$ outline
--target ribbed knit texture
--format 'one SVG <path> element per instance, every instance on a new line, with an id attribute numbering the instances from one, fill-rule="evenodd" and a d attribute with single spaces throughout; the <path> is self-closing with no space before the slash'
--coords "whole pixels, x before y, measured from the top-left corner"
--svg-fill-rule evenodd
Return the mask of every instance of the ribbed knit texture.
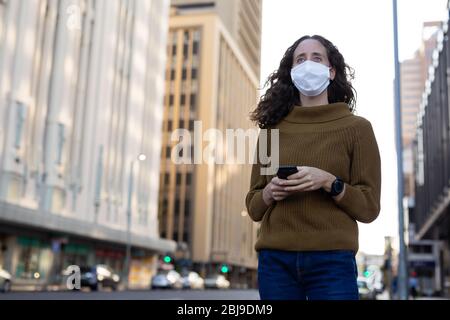
<path id="1" fill-rule="evenodd" d="M 332 104 L 309 107 L 296 106 L 279 124 L 270 129 L 279 129 L 279 165 L 309 166 L 319 168 L 342 178 L 346 185 L 344 197 L 337 201 L 321 189 L 296 193 L 267 207 L 262 197 L 262 191 L 275 175 L 261 175 L 259 162 L 253 165 L 251 177 L 250 189 L 246 198 L 246 204 L 249 215 L 254 221 L 262 221 L 255 249 L 275 249 L 292 251 L 331 250 L 341 249 L 358 251 L 358 227 L 356 221 L 368 223 L 374 220 L 380 212 L 381 166 L 378 145 L 370 122 L 364 118 L 351 113 L 347 104 L 343 103 Z"/>

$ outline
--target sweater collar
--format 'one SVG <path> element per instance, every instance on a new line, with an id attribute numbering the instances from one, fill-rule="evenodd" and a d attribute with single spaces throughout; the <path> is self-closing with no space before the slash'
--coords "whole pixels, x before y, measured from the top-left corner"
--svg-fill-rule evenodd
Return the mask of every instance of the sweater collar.
<path id="1" fill-rule="evenodd" d="M 352 114 L 347 104 L 342 102 L 341 102 L 324 105 L 314 106 L 309 107 L 299 106 L 294 106 L 292 110 L 284 119 L 285 121 L 297 123 L 317 123 L 330 121 L 342 118 Z"/>

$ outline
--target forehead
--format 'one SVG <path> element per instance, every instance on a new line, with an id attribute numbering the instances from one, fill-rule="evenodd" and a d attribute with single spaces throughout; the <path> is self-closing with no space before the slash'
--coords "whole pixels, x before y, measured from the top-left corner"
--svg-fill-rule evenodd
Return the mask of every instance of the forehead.
<path id="1" fill-rule="evenodd" d="M 301 54 L 306 54 L 316 52 L 321 54 L 326 57 L 327 56 L 326 49 L 320 42 L 314 39 L 306 39 L 301 42 L 297 47 L 294 52 L 294 58 Z"/>

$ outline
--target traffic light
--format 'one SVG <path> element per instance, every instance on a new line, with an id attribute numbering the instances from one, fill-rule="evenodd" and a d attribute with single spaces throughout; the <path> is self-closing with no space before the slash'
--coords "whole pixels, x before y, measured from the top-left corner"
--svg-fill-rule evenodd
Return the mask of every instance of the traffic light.
<path id="1" fill-rule="evenodd" d="M 224 273 L 228 273 L 229 269 L 228 265 L 226 264 L 222 264 L 221 268 L 221 272 Z"/>
<path id="2" fill-rule="evenodd" d="M 173 260 L 172 259 L 169 255 L 165 255 L 163 259 L 163 260 L 165 263 L 169 263 Z"/>

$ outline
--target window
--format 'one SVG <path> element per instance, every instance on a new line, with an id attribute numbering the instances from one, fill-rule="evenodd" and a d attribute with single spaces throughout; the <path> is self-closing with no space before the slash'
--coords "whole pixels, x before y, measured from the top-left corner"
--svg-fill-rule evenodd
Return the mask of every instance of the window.
<path id="1" fill-rule="evenodd" d="M 15 146 L 18 150 L 20 147 L 23 134 L 23 129 L 26 116 L 26 106 L 23 102 L 15 101 L 16 109 L 16 123 L 15 142 Z"/>
<path id="2" fill-rule="evenodd" d="M 171 157 L 171 148 L 172 147 L 168 146 L 166 148 L 166 159 L 170 159 Z"/>
<path id="3" fill-rule="evenodd" d="M 179 128 L 184 128 L 185 122 L 184 124 L 184 120 L 180 120 L 179 123 Z"/>
<path id="4" fill-rule="evenodd" d="M 169 173 L 165 173 L 164 176 L 164 182 L 166 185 L 169 184 L 170 180 L 170 175 Z M 167 199 L 164 199 L 165 204 L 167 205 Z"/>
<path id="5" fill-rule="evenodd" d="M 192 173 L 187 173 L 186 176 L 186 185 L 190 185 L 191 183 L 192 177 Z"/>
<path id="6" fill-rule="evenodd" d="M 197 79 L 197 69 L 195 68 L 193 68 L 191 72 L 192 72 L 191 77 L 193 79 Z"/>
<path id="7" fill-rule="evenodd" d="M 188 69 L 184 68 L 182 70 L 182 80 L 186 80 L 187 76 L 187 70 Z"/>
<path id="8" fill-rule="evenodd" d="M 190 200 L 185 200 L 185 217 L 188 217 L 190 214 Z"/>
<path id="9" fill-rule="evenodd" d="M 189 120 L 189 129 L 190 131 L 194 130 L 194 120 L 190 119 L 192 120 Z"/>
<path id="10" fill-rule="evenodd" d="M 181 173 L 177 173 L 176 176 L 176 184 L 179 185 L 181 184 L 181 180 L 182 176 Z"/>
<path id="11" fill-rule="evenodd" d="M 173 106 L 174 102 L 174 96 L 175 95 L 171 94 L 169 96 L 169 106 Z"/>
<path id="12" fill-rule="evenodd" d="M 180 104 L 183 105 L 186 103 L 186 96 L 185 94 L 181 94 L 180 99 Z"/>
<path id="13" fill-rule="evenodd" d="M 172 131 L 172 120 L 168 120 L 167 125 L 167 129 L 168 131 Z"/>
<path id="14" fill-rule="evenodd" d="M 60 164 L 62 163 L 63 147 L 64 147 L 65 139 L 65 128 L 64 124 L 60 123 L 58 125 L 58 140 L 57 163 Z"/>
<path id="15" fill-rule="evenodd" d="M 170 72 L 170 80 L 174 80 L 175 78 L 175 74 L 176 74 L 174 69 L 171 69 Z"/>
<path id="16" fill-rule="evenodd" d="M 190 107 L 191 111 L 195 111 L 196 105 L 196 93 L 195 95 L 194 93 L 190 95 Z"/>
<path id="17" fill-rule="evenodd" d="M 192 51 L 193 55 L 197 55 L 199 50 L 199 43 L 198 41 L 194 41 L 193 44 L 193 46 Z"/>

